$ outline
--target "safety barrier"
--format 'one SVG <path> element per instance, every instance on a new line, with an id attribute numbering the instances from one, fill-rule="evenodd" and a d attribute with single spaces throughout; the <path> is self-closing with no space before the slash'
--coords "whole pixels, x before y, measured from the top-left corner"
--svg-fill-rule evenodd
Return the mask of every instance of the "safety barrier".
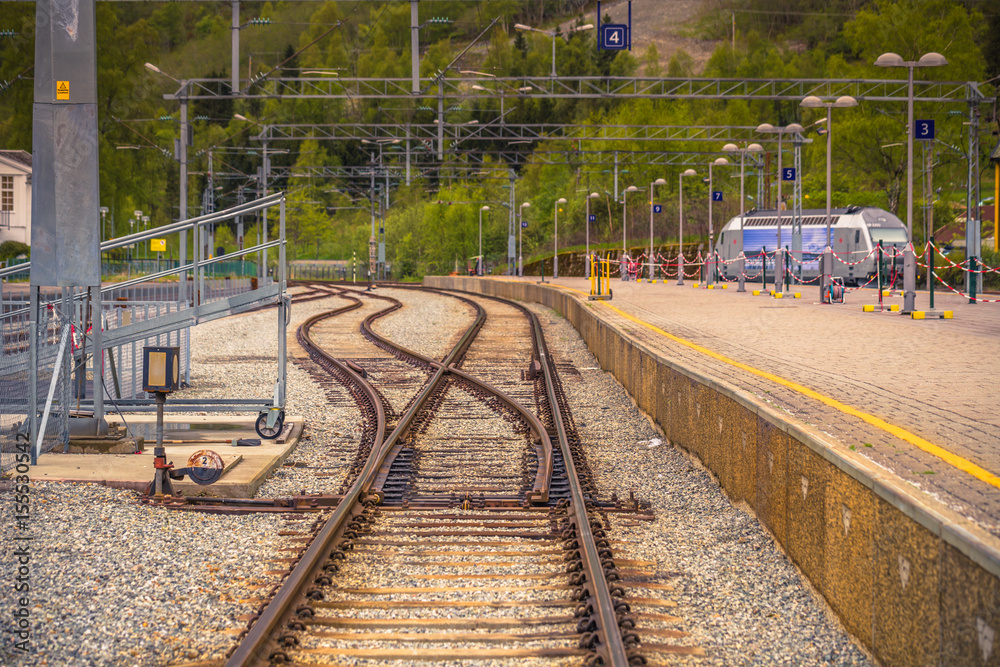
<path id="1" fill-rule="evenodd" d="M 715 474 L 733 502 L 746 501 L 853 634 L 885 665 L 945 664 L 983 664 L 997 654 L 994 639 L 1000 631 L 992 599 L 1000 588 L 1000 541 L 957 513 L 915 495 L 912 488 L 861 456 L 832 444 L 826 435 L 774 409 L 756 397 L 664 357 L 612 324 L 601 308 L 588 306 L 569 291 L 511 280 L 426 277 L 426 286 L 464 290 L 541 303 L 559 312 L 573 324 L 605 370 L 614 374 L 644 412 L 653 417 L 669 441 L 695 454 Z"/>

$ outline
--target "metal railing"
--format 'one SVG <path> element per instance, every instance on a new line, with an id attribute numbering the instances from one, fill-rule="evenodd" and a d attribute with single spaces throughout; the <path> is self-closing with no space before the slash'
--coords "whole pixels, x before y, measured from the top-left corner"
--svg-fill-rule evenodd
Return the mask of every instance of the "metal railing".
<path id="1" fill-rule="evenodd" d="M 68 443 L 67 421 L 71 410 L 91 412 L 98 423 L 103 417 L 106 397 L 125 411 L 153 410 L 153 402 L 141 388 L 141 348 L 146 345 L 181 347 L 182 381 L 190 383 L 190 326 L 276 301 L 279 307 L 278 377 L 272 398 L 172 401 L 173 409 L 239 411 L 283 407 L 285 391 L 285 338 L 282 329 L 288 319 L 285 286 L 284 194 L 279 192 L 259 200 L 200 217 L 101 243 L 102 252 L 170 233 L 193 231 L 196 238 L 207 225 L 274 206 L 280 206 L 279 238 L 225 256 L 204 260 L 196 253 L 192 263 L 173 263 L 161 270 L 97 288 L 14 288 L 0 281 L 0 469 L 9 469 L 19 432 L 28 435 L 37 433 L 44 403 L 53 411 L 46 432 L 32 451 L 35 456 L 52 448 L 56 442 Z M 254 277 L 212 278 L 212 272 L 235 264 L 255 267 L 266 262 L 269 249 L 278 249 L 278 282 Z M 0 280 L 23 279 L 31 268 L 28 262 L 0 270 Z M 55 355 L 67 324 L 69 337 L 61 368 L 55 368 Z M 49 379 L 56 374 L 55 398 L 48 402 Z M 243 260 L 246 255 L 258 255 L 257 263 Z M 46 363 L 53 367 L 45 374 Z"/>

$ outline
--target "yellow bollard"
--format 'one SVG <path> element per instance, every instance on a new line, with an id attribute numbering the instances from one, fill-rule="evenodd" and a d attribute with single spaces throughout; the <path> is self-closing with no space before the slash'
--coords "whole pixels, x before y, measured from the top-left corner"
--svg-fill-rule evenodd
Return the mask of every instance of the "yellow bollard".
<path id="1" fill-rule="evenodd" d="M 753 296 L 759 296 L 761 293 L 761 291 L 759 290 L 753 290 L 752 293 Z"/>
<path id="2" fill-rule="evenodd" d="M 953 319 L 953 311 L 943 311 L 943 319 Z"/>
<path id="3" fill-rule="evenodd" d="M 900 311 L 900 307 L 898 304 L 894 304 L 890 306 L 890 312 L 898 312 Z"/>
<path id="4" fill-rule="evenodd" d="M 874 312 L 876 306 L 868 304 L 870 305 L 863 305 L 863 312 Z"/>
<path id="5" fill-rule="evenodd" d="M 924 311 L 913 311 L 911 314 L 911 318 L 915 320 L 924 320 L 926 315 Z"/>

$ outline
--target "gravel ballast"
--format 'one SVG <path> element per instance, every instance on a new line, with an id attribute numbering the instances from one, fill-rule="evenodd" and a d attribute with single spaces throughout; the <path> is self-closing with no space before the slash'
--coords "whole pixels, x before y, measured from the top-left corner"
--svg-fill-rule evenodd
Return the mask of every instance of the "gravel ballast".
<path id="1" fill-rule="evenodd" d="M 744 507 L 733 506 L 707 471 L 684 452 L 666 443 L 611 374 L 604 372 L 570 323 L 550 310 L 532 305 L 541 318 L 551 354 L 557 363 L 571 365 L 578 373 L 562 372 L 561 379 L 598 488 L 604 498 L 615 492 L 622 498 L 634 490 L 639 500 L 651 503 L 655 521 L 634 527 L 625 515 L 612 515 L 610 537 L 627 543 L 615 549 L 616 557 L 656 562 L 654 581 L 671 585 L 676 589 L 668 596 L 679 604 L 672 613 L 682 619 L 678 624 L 661 626 L 640 621 L 637 630 L 641 638 L 643 627 L 670 627 L 690 633 L 689 637 L 668 642 L 704 647 L 707 657 L 671 657 L 668 664 L 729 665 L 874 665 L 864 650 L 845 631 L 830 610 L 756 518 Z M 646 590 L 629 590 L 630 597 L 652 597 Z"/>

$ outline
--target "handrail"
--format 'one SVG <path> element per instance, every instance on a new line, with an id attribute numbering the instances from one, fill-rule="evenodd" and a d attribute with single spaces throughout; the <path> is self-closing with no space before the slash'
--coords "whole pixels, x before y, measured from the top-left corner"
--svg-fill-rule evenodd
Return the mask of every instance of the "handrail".
<path id="1" fill-rule="evenodd" d="M 284 196 L 284 192 L 277 192 L 271 195 L 217 212 L 173 223 L 152 229 L 105 241 L 100 244 L 101 252 L 127 246 L 136 242 L 156 238 L 161 235 L 182 231 L 206 224 L 261 210 L 269 207 L 279 202 Z M 0 279 L 30 269 L 30 261 L 0 270 Z M 199 266 L 212 262 L 210 260 L 205 262 L 199 262 Z M 230 257 L 235 253 L 231 253 L 226 257 Z"/>

